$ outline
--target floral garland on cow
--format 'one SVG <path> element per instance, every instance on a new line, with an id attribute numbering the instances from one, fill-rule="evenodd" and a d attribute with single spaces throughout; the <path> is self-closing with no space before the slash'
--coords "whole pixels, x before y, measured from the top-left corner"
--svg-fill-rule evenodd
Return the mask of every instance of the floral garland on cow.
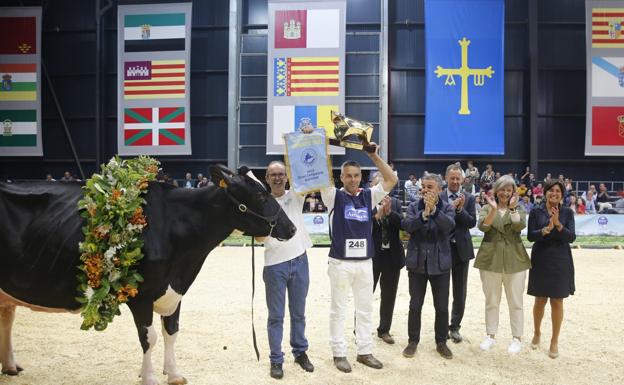
<path id="1" fill-rule="evenodd" d="M 120 314 L 119 306 L 138 294 L 138 286 L 143 279 L 136 269 L 138 261 L 143 257 L 142 249 L 144 242 L 140 235 L 148 223 L 142 209 L 146 202 L 143 196 L 148 191 L 148 181 L 154 180 L 159 170 L 159 161 L 146 156 L 125 160 L 115 155 L 106 165 L 101 165 L 101 174 L 95 174 L 88 180 L 83 188 L 84 198 L 77 203 L 83 217 L 87 220 L 83 230 L 85 241 L 79 243 L 80 258 L 81 262 L 77 276 L 79 283 L 78 290 L 81 294 L 76 299 L 81 305 L 81 314 L 83 318 L 81 329 L 87 330 L 92 327 L 96 330 L 104 330 L 116 315 Z"/>

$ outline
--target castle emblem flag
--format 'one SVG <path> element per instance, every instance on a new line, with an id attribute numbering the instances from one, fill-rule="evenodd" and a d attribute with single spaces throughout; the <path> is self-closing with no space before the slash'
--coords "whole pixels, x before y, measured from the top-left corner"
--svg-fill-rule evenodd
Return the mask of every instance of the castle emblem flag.
<path id="1" fill-rule="evenodd" d="M 599 146 L 624 146 L 624 107 L 614 106 L 615 107 L 599 106 L 594 106 L 592 109 L 592 145 Z"/>
<path id="2" fill-rule="evenodd" d="M 338 9 L 308 9 L 306 10 L 279 10 L 275 11 L 275 48 L 339 48 L 340 13 Z"/>
<path id="3" fill-rule="evenodd" d="M 503 63 L 504 0 L 425 0 L 426 72 L 426 89 L 425 154 L 504 155 L 504 67 Z"/>

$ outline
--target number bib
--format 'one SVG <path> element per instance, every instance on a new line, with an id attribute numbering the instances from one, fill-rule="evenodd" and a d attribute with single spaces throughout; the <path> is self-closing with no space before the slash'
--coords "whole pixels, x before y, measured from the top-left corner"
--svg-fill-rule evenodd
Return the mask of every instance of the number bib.
<path id="1" fill-rule="evenodd" d="M 360 258 L 367 257 L 367 241 L 364 237 L 363 239 L 345 239 L 345 258 Z"/>

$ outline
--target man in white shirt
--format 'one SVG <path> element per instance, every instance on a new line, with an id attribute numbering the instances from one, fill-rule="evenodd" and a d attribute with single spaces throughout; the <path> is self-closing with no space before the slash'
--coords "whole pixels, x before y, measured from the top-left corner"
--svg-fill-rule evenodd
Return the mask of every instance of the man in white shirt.
<path id="1" fill-rule="evenodd" d="M 285 295 L 288 290 L 288 296 L 290 319 L 290 343 L 295 360 L 306 372 L 312 372 L 314 368 L 307 355 L 308 342 L 305 336 L 305 306 L 309 285 L 309 269 L 306 249 L 313 245 L 305 226 L 302 212 L 305 200 L 305 196 L 300 196 L 292 190 L 286 190 L 287 177 L 285 165 L 279 161 L 272 161 L 267 168 L 266 181 L 271 189 L 271 193 L 280 205 L 288 217 L 297 228 L 296 234 L 289 241 L 279 241 L 271 236 L 264 239 L 265 244 L 263 278 L 265 283 L 266 299 L 268 311 L 267 329 L 270 348 L 270 376 L 277 379 L 283 378 L 283 370 L 284 354 L 281 348 L 283 333 L 283 324 L 285 309 Z"/>
<path id="2" fill-rule="evenodd" d="M 344 331 L 344 323 L 346 318 L 349 292 L 353 293 L 355 312 L 355 328 L 357 351 L 357 361 L 371 368 L 381 369 L 384 365 L 372 355 L 373 341 L 371 333 L 373 326 L 373 275 L 372 258 L 374 254 L 374 247 L 372 239 L 372 210 L 392 189 L 399 182 L 397 177 L 385 161 L 375 152 L 368 155 L 385 180 L 371 188 L 359 188 L 362 178 L 360 165 L 354 161 L 347 161 L 342 165 L 340 177 L 344 187 L 339 190 L 333 187 L 320 190 L 322 199 L 330 213 L 330 225 L 331 246 L 329 254 L 328 273 L 331 287 L 330 330 L 330 341 L 335 367 L 345 373 L 351 372 L 351 366 L 346 357 L 347 353 Z"/>

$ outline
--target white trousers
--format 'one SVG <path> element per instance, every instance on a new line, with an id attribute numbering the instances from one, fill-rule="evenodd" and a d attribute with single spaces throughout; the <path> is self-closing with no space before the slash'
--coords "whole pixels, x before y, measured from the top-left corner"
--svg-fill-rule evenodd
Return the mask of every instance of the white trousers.
<path id="1" fill-rule="evenodd" d="M 355 328 L 357 351 L 357 355 L 372 354 L 373 340 L 371 333 L 373 325 L 372 319 L 373 315 L 373 276 L 372 259 L 352 261 L 329 258 L 328 267 L 328 274 L 331 286 L 330 331 L 330 345 L 334 357 L 347 357 L 344 326 L 347 315 L 347 309 L 349 294 L 353 293 L 355 312 Z"/>
<path id="2" fill-rule="evenodd" d="M 523 299 L 525 286 L 526 270 L 517 273 L 509 274 L 480 270 L 480 275 L 486 302 L 485 310 L 486 328 L 486 333 L 490 335 L 496 335 L 499 323 L 499 312 L 501 297 L 501 288 L 504 286 L 508 305 L 512 336 L 517 337 L 522 337 L 524 324 L 523 317 Z"/>

